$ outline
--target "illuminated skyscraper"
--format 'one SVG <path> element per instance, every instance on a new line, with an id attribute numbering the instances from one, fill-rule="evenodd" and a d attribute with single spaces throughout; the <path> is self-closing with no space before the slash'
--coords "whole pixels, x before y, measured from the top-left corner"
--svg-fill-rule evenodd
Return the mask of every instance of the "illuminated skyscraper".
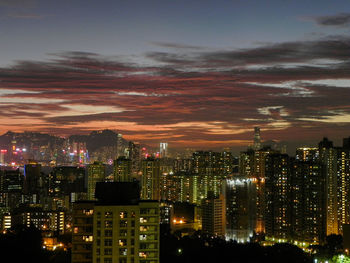
<path id="1" fill-rule="evenodd" d="M 80 262 L 91 263 L 92 261 L 92 257 L 93 253 L 92 249 L 93 239 L 93 223 L 94 205 L 94 201 L 85 201 L 83 202 L 78 202 L 74 203 L 73 208 L 72 243 L 72 263 L 82 263 Z"/>
<path id="2" fill-rule="evenodd" d="M 291 236 L 291 185 L 290 160 L 287 154 L 270 154 L 266 156 L 265 169 L 265 201 L 266 205 L 265 212 L 265 224 L 266 236 L 269 237 L 281 239 L 289 239 Z"/>
<path id="3" fill-rule="evenodd" d="M 312 158 L 304 158 L 304 160 L 297 160 L 293 163 L 291 184 L 292 202 L 291 200 L 292 208 L 292 223 L 293 237 L 295 240 L 306 241 L 312 243 L 321 243 L 324 241 L 326 234 L 326 207 L 325 203 L 326 199 L 326 195 L 325 178 L 322 169 L 320 159 L 315 157 L 319 155 L 317 150 L 314 156 L 309 156 Z M 313 150 L 304 148 L 304 152 Z"/>
<path id="4" fill-rule="evenodd" d="M 141 148 L 140 143 L 130 141 L 129 144 L 129 159 L 131 159 L 132 164 L 131 168 L 132 172 L 133 175 L 137 175 L 141 168 Z"/>
<path id="5" fill-rule="evenodd" d="M 7 154 L 8 150 L 6 149 L 1 149 L 0 152 L 0 165 L 5 165 L 6 161 L 6 158 L 5 158 Z"/>
<path id="6" fill-rule="evenodd" d="M 15 169 L 10 169 L 12 170 L 3 170 L 5 171 L 0 170 L 0 206 L 3 207 L 7 207 L 8 209 L 12 209 L 18 206 L 21 202 L 22 197 L 23 183 L 24 179 L 23 174 L 20 173 L 19 169 L 13 170 Z"/>
<path id="7" fill-rule="evenodd" d="M 342 225 L 350 223 L 350 211 L 349 204 L 350 200 L 349 196 L 350 190 L 350 149 L 347 148 L 347 139 L 344 139 L 343 147 L 333 147 L 333 144 L 326 137 L 319 144 L 320 154 L 323 167 L 323 172 L 326 178 L 326 184 L 327 198 L 326 202 L 327 212 L 327 235 L 332 234 L 342 234 Z"/>
<path id="8" fill-rule="evenodd" d="M 350 223 L 350 208 L 349 204 L 350 200 L 349 193 L 350 195 L 350 150 L 342 148 L 337 148 L 337 176 L 338 182 L 337 189 L 338 209 L 337 213 L 338 217 L 338 225 L 339 233 L 342 234 L 343 232 L 343 225 Z"/>
<path id="9" fill-rule="evenodd" d="M 322 164 L 322 172 L 324 175 L 326 182 L 326 233 L 327 235 L 339 233 L 338 216 L 338 191 L 337 168 L 337 150 L 333 147 L 333 143 L 326 138 L 324 138 L 319 144 L 320 159 Z"/>
<path id="10" fill-rule="evenodd" d="M 250 178 L 236 177 L 238 178 L 230 179 L 226 180 L 225 196 L 226 198 L 226 219 L 227 223 L 226 236 L 227 238 L 235 240 L 239 242 L 249 242 L 251 236 L 252 237 L 256 227 L 256 188 L 255 184 L 257 180 Z"/>
<path id="11" fill-rule="evenodd" d="M 162 195 L 162 199 L 174 202 L 185 202 L 189 203 L 194 204 L 200 203 L 199 191 L 199 178 L 198 174 L 182 171 L 181 172 L 177 172 L 173 174 L 167 174 L 167 181 L 164 187 L 164 183 L 161 191 Z"/>
<path id="12" fill-rule="evenodd" d="M 117 134 L 117 157 L 124 156 L 124 150 L 123 141 L 122 134 Z"/>
<path id="13" fill-rule="evenodd" d="M 265 168 L 266 156 L 276 152 L 267 147 L 262 148 L 262 149 L 254 151 L 250 148 L 248 151 L 240 153 L 239 164 L 239 173 L 241 177 L 246 178 L 254 179 L 255 181 L 254 185 L 256 188 L 256 210 L 255 208 L 256 216 L 256 220 L 255 233 L 261 233 L 265 232 L 265 222 L 264 218 L 265 208 L 266 203 L 265 200 Z"/>
<path id="14" fill-rule="evenodd" d="M 160 158 L 163 158 L 168 157 L 168 143 L 164 142 L 160 143 L 160 148 L 159 155 L 160 153 Z"/>
<path id="15" fill-rule="evenodd" d="M 215 152 L 209 151 L 208 152 L 202 151 L 197 151 L 193 153 L 192 160 L 192 166 L 193 172 L 199 175 L 200 183 L 200 194 L 201 198 L 206 198 L 209 191 L 213 192 L 216 197 L 222 192 L 222 186 L 227 174 L 227 170 L 225 167 L 225 159 L 223 154 L 219 152 Z"/>
<path id="16" fill-rule="evenodd" d="M 299 161 L 305 162 L 308 161 L 319 161 L 319 149 L 314 147 L 300 147 L 302 148 L 297 148 L 296 153 L 296 160 Z"/>
<path id="17" fill-rule="evenodd" d="M 131 160 L 124 157 L 118 157 L 118 159 L 114 161 L 114 181 L 119 182 L 130 182 L 132 181 L 131 170 L 132 166 L 132 162 Z"/>
<path id="18" fill-rule="evenodd" d="M 259 127 L 254 127 L 254 150 L 259 150 L 261 148 L 261 144 L 260 129 Z"/>
<path id="19" fill-rule="evenodd" d="M 160 166 L 160 161 L 161 160 L 157 159 L 148 158 L 148 159 L 142 161 L 142 178 L 141 182 L 142 187 L 141 192 L 141 198 L 145 200 L 160 200 L 160 177 L 161 173 Z"/>
<path id="20" fill-rule="evenodd" d="M 249 150 L 245 152 L 241 152 L 239 158 L 239 172 L 240 176 L 249 178 L 254 176 L 255 174 L 254 167 L 255 169 L 255 163 L 254 161 L 255 153 L 253 150 Z"/>
<path id="21" fill-rule="evenodd" d="M 139 196 L 140 191 L 137 183 L 101 183 L 97 185 L 96 194 L 97 201 L 94 207 L 93 234 L 93 262 L 96 263 L 108 262 L 112 263 L 129 262 L 148 262 L 159 263 L 159 237 L 160 233 L 159 224 L 160 220 L 159 211 L 159 205 L 158 201 L 146 201 L 140 200 Z"/>
<path id="22" fill-rule="evenodd" d="M 99 162 L 93 162 L 95 163 L 89 165 L 88 168 L 88 199 L 90 200 L 94 200 L 95 198 L 95 193 L 96 183 L 99 182 L 104 182 L 105 180 L 105 167 L 103 163 Z"/>

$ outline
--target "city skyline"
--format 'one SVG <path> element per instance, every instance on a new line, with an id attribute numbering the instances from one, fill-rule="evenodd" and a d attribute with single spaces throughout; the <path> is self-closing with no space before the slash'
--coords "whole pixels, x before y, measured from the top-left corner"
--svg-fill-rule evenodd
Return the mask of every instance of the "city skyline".
<path id="1" fill-rule="evenodd" d="M 105 1 L 98 3 L 91 1 L 58 2 L 30 1 L 0 1 L 0 16 L 3 26 L 0 30 L 4 40 L 0 45 L 2 52 L 0 64 L 0 85 L 1 135 L 7 131 L 38 131 L 63 136 L 74 134 L 87 134 L 94 130 L 110 129 L 118 131 L 127 139 L 154 145 L 166 140 L 171 147 L 187 147 L 213 149 L 229 146 L 243 148 L 252 143 L 253 128 L 261 127 L 262 141 L 275 140 L 314 145 L 326 136 L 340 145 L 342 138 L 349 136 L 350 121 L 349 88 L 350 9 L 346 1 L 338 1 L 331 5 L 326 1 L 295 2 L 283 3 L 279 1 L 253 2 L 256 6 L 238 1 L 225 2 L 198 1 L 170 3 L 166 1 L 135 2 Z"/>

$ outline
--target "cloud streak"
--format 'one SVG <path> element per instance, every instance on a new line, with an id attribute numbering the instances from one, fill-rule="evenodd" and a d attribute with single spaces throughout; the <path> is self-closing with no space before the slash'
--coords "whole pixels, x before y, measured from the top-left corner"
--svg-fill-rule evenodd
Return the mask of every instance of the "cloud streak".
<path id="1" fill-rule="evenodd" d="M 169 43 L 163 46 L 175 48 L 176 52 L 153 52 L 145 54 L 142 59 L 148 59 L 149 64 L 126 63 L 115 57 L 108 57 L 97 54 L 77 51 L 50 54 L 52 59 L 45 61 L 18 61 L 15 66 L 0 68 L 0 118 L 3 133 L 9 129 L 17 131 L 28 130 L 38 130 L 65 135 L 76 133 L 86 133 L 92 130 L 108 128 L 118 130 L 128 139 L 141 141 L 152 144 L 158 143 L 160 139 L 166 140 L 175 146 L 183 147 L 187 145 L 204 148 L 211 147 L 222 147 L 225 141 L 230 146 L 240 146 L 252 138 L 252 130 L 254 126 L 261 126 L 263 133 L 263 139 L 277 139 L 314 140 L 325 136 L 339 135 L 347 136 L 346 132 L 350 125 L 346 118 L 350 113 L 350 86 L 344 85 L 350 77 L 350 38 L 343 36 L 316 40 L 270 44 L 250 49 L 208 51 Z M 335 124 L 340 126 L 334 129 Z"/>
<path id="2" fill-rule="evenodd" d="M 350 13 L 339 13 L 339 14 L 328 16 L 324 16 L 314 17 L 315 22 L 319 25 L 324 26 L 333 26 L 340 27 L 349 26 L 350 24 Z"/>

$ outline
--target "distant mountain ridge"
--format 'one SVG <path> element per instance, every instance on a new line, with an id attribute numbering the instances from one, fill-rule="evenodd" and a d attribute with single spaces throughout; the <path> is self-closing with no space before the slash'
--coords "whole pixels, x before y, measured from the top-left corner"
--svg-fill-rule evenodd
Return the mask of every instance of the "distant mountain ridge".
<path id="1" fill-rule="evenodd" d="M 0 146 L 3 147 L 8 148 L 12 141 L 16 141 L 16 145 L 30 147 L 34 145 L 36 146 L 49 145 L 63 145 L 64 141 L 67 140 L 71 143 L 76 142 L 85 142 L 89 152 L 94 152 L 99 148 L 108 146 L 115 147 L 117 146 L 118 137 L 118 133 L 111 130 L 105 129 L 107 130 L 93 131 L 88 135 L 72 135 L 65 139 L 58 136 L 46 134 L 47 133 L 31 132 L 24 132 L 20 133 L 9 131 L 2 135 L 0 135 Z M 127 145 L 128 141 L 122 138 L 122 145 Z"/>

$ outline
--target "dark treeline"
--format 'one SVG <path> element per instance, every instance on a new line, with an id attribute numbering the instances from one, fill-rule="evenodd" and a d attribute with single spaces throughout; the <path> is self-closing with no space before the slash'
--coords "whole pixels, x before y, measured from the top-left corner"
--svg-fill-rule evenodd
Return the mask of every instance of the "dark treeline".
<path id="1" fill-rule="evenodd" d="M 228 241 L 218 238 L 213 238 L 204 236 L 199 233 L 189 236 L 181 237 L 175 234 L 171 234 L 167 231 L 162 231 L 160 243 L 160 262 L 174 263 L 182 262 L 180 263 L 207 262 L 231 262 L 238 263 L 242 262 L 257 263 L 275 263 L 283 262 L 288 263 L 312 263 L 313 261 L 312 257 L 296 246 L 286 243 L 276 244 L 272 246 L 262 246 L 257 243 L 249 243 L 241 244 L 234 241 Z"/>
<path id="2" fill-rule="evenodd" d="M 7 231 L 6 234 L 0 234 L 0 252 L 3 259 L 7 258 L 9 260 L 7 261 L 0 260 L 0 262 L 11 262 L 15 263 L 20 262 L 52 263 L 67 263 L 71 262 L 71 258 L 70 251 L 57 250 L 55 251 L 49 251 L 42 248 L 43 245 L 42 240 L 41 232 L 36 228 L 34 226 L 28 227 L 22 225 L 18 225 Z"/>
<path id="3" fill-rule="evenodd" d="M 313 257 L 294 245 L 287 243 L 282 243 L 264 247 L 257 243 L 247 243 L 243 244 L 232 241 L 226 241 L 220 238 L 213 238 L 197 232 L 190 236 L 181 237 L 181 235 L 177 233 L 172 234 L 162 226 L 161 230 L 160 245 L 160 262 L 173 263 L 215 262 L 254 263 L 278 263 L 282 262 L 289 263 L 313 263 Z M 62 250 L 48 251 L 42 248 L 43 247 L 41 232 L 33 226 L 27 227 L 20 225 L 7 231 L 7 234 L 0 234 L 0 253 L 12 262 L 61 263 L 71 263 L 71 252 Z M 325 258 L 329 258 L 333 255 L 337 254 L 337 250 L 341 250 L 342 237 L 338 235 L 332 235 L 327 237 L 326 245 L 314 247 L 318 252 L 317 254 Z M 70 242 L 69 235 L 65 235 L 61 241 L 65 242 Z"/>

